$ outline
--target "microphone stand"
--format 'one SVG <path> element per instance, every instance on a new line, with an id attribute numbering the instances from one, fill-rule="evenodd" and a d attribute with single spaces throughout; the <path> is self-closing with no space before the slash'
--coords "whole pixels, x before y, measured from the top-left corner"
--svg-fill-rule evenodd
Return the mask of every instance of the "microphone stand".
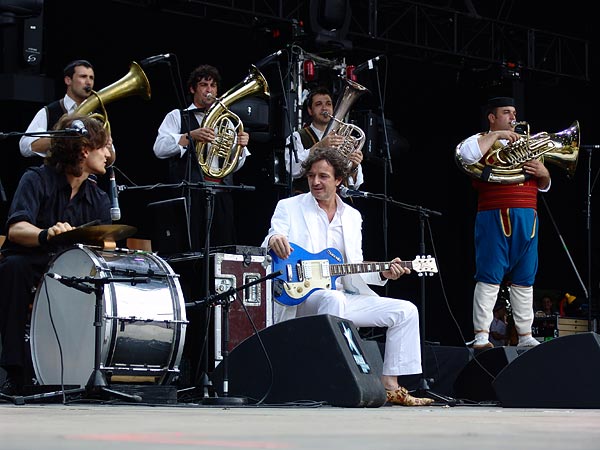
<path id="1" fill-rule="evenodd" d="M 70 135 L 65 137 L 80 138 L 84 135 L 79 130 L 73 129 L 63 129 L 59 130 L 53 130 L 33 132 L 7 132 L 9 133 L 0 132 L 0 140 L 5 139 L 9 137 L 20 137 L 24 136 L 39 137 L 50 137 L 58 135 Z M 73 134 L 78 134 L 74 137 Z"/>
<path id="2" fill-rule="evenodd" d="M 137 283 L 150 283 L 150 278 L 128 277 L 98 278 L 86 277 L 66 277 L 69 281 L 63 284 L 86 293 L 95 293 L 95 308 L 94 323 L 95 331 L 94 354 L 94 367 L 85 387 L 81 388 L 62 390 L 27 396 L 8 396 L 4 395 L 1 397 L 11 401 L 16 405 L 22 405 L 31 400 L 45 400 L 51 398 L 73 394 L 85 393 L 84 398 L 107 400 L 112 397 L 131 402 L 142 402 L 142 397 L 138 395 L 132 395 L 109 388 L 109 384 L 102 368 L 101 354 L 102 346 L 102 316 L 104 308 L 103 301 L 104 285 L 113 282 L 129 282 L 133 285 Z M 93 283 L 93 287 L 81 283 Z"/>
<path id="3" fill-rule="evenodd" d="M 381 114 L 384 134 L 385 149 L 383 178 L 384 186 L 384 195 L 387 199 L 388 191 L 388 169 L 391 176 L 393 171 L 389 145 L 389 141 L 384 110 L 383 98 L 381 90 L 381 86 L 378 66 L 374 65 Z M 388 209 L 387 202 L 384 202 L 382 223 L 383 227 L 384 253 L 385 260 L 389 260 L 388 253 Z M 386 293 L 389 291 L 386 285 Z"/>
<path id="4" fill-rule="evenodd" d="M 591 255 L 592 251 L 591 213 L 591 201 L 593 188 L 596 180 L 592 181 L 592 153 L 594 149 L 600 149 L 600 145 L 586 145 L 581 147 L 586 149 L 588 154 L 588 167 L 587 190 L 586 226 L 587 236 L 587 267 L 588 271 L 587 276 L 587 290 L 586 294 L 588 302 L 588 331 L 594 331 L 592 324 L 592 259 Z"/>
<path id="5" fill-rule="evenodd" d="M 287 180 L 288 197 L 293 196 L 293 179 L 292 172 L 293 162 L 299 163 L 298 155 L 296 145 L 296 141 L 294 138 L 294 133 L 295 131 L 293 127 L 291 114 L 289 108 L 288 93 L 285 88 L 281 71 L 281 66 L 279 60 L 277 60 L 277 65 L 279 74 L 279 78 L 282 90 L 282 95 L 284 99 L 283 106 L 285 111 L 285 115 L 290 132 L 289 137 L 290 141 L 288 145 L 287 144 L 289 155 L 289 167 L 287 171 Z M 297 88 L 299 89 L 300 83 L 297 83 Z M 301 109 L 301 104 L 297 106 Z"/>
<path id="6" fill-rule="evenodd" d="M 218 305 L 222 305 L 222 319 L 223 327 L 221 336 L 222 344 L 222 353 L 223 359 L 221 362 L 223 369 L 223 397 L 205 397 L 202 403 L 209 405 L 234 406 L 247 404 L 248 400 L 246 397 L 229 397 L 229 390 L 228 366 L 229 346 L 229 314 L 230 306 L 235 300 L 236 293 L 244 290 L 250 287 L 281 275 L 282 271 L 277 271 L 266 276 L 255 280 L 236 288 L 231 288 L 221 293 L 213 295 L 206 295 L 205 299 L 185 304 L 186 308 L 190 307 L 205 306 L 210 307 Z"/>
<path id="7" fill-rule="evenodd" d="M 420 283 L 420 298 L 421 308 L 419 316 L 420 320 L 420 338 L 422 371 L 418 387 L 415 391 L 415 395 L 419 397 L 427 396 L 441 402 L 445 403 L 449 406 L 456 406 L 457 400 L 434 392 L 430 389 L 427 378 L 425 377 L 426 369 L 425 344 L 426 326 L 425 310 L 426 300 L 425 296 L 426 292 L 426 287 L 425 278 L 428 273 L 420 273 L 421 278 Z M 428 209 L 421 206 L 411 205 L 397 201 L 392 198 L 385 195 L 376 194 L 362 193 L 361 197 L 378 199 L 395 206 L 399 206 L 405 209 L 418 212 L 419 216 L 419 251 L 421 256 L 425 257 L 425 219 L 432 215 L 439 216 L 443 214 L 437 211 Z"/>
<path id="8" fill-rule="evenodd" d="M 204 263 L 203 271 L 204 289 L 204 295 L 206 299 L 210 298 L 210 289 L 209 285 L 210 281 L 210 233 L 214 203 L 214 198 L 217 190 L 246 189 L 251 187 L 247 186 L 239 187 L 206 183 L 202 183 L 202 188 L 206 194 L 205 207 L 205 243 L 203 259 Z M 209 360 L 208 349 L 208 341 L 209 323 L 211 315 L 210 310 L 206 307 L 205 316 L 206 332 L 201 352 L 203 369 L 201 386 L 203 390 L 203 404 L 215 404 L 211 398 L 209 393 L 212 383 L 208 375 Z"/>

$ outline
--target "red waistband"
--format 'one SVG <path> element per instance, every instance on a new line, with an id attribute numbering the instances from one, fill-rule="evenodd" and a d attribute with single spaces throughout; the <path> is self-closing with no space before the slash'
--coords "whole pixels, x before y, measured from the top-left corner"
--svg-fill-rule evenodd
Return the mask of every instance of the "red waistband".
<path id="1" fill-rule="evenodd" d="M 204 180 L 205 182 L 209 182 L 221 184 L 223 181 L 223 179 L 221 178 L 215 178 L 207 176 L 204 176 Z"/>
<path id="2" fill-rule="evenodd" d="M 534 180 L 528 180 L 521 184 L 499 184 L 482 182 L 475 180 L 474 185 L 478 192 L 478 211 L 506 208 L 537 208 L 537 182 Z"/>

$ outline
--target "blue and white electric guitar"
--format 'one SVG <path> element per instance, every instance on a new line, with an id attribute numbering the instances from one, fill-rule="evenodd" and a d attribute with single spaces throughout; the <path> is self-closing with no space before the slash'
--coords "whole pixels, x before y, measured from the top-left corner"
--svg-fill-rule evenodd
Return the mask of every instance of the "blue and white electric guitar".
<path id="1" fill-rule="evenodd" d="M 389 270 L 392 262 L 378 262 L 344 263 L 341 253 L 336 248 L 328 248 L 316 254 L 311 253 L 296 244 L 290 243 L 290 246 L 294 249 L 289 258 L 285 260 L 280 259 L 274 252 L 270 251 L 272 258 L 272 272 L 281 271 L 281 275 L 273 279 L 273 297 L 279 303 L 286 306 L 293 306 L 301 304 L 313 291 L 320 289 L 334 289 L 336 279 L 340 276 L 363 273 L 378 272 Z M 402 260 L 401 265 L 416 272 L 420 275 L 432 275 L 438 271 L 434 258 L 417 257 L 415 260 L 406 262 Z"/>

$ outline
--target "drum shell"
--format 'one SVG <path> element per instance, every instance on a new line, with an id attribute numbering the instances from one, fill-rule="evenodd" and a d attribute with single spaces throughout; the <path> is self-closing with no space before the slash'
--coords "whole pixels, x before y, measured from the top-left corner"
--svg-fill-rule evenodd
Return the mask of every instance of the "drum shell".
<path id="1" fill-rule="evenodd" d="M 101 367 L 111 382 L 122 382 L 167 384 L 177 379 L 187 323 L 184 300 L 178 278 L 169 265 L 155 254 L 125 250 L 103 251 L 78 244 L 56 255 L 49 264 L 47 272 L 67 277 L 119 278 L 136 276 L 150 278 L 150 283 L 115 282 L 103 284 L 100 357 Z M 30 340 L 33 366 L 38 382 L 43 385 L 52 384 L 86 385 L 94 367 L 95 345 L 95 293 L 87 294 L 63 284 L 45 275 L 37 288 L 32 312 Z"/>

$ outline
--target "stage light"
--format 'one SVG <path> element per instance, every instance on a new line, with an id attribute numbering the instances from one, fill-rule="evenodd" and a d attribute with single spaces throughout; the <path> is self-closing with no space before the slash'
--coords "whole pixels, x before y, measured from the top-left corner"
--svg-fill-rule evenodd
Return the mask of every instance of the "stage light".
<path id="1" fill-rule="evenodd" d="M 303 73 L 305 82 L 310 82 L 314 80 L 315 78 L 315 65 L 314 61 L 310 60 L 305 60 L 303 64 Z"/>
<path id="2" fill-rule="evenodd" d="M 309 5 L 310 11 L 310 26 L 313 33 L 315 33 L 315 44 L 319 47 L 329 49 L 341 49 L 348 50 L 352 49 L 352 43 L 345 39 L 347 35 L 351 19 L 351 10 L 349 0 L 311 0 Z"/>
<path id="3" fill-rule="evenodd" d="M 346 68 L 346 78 L 352 81 L 357 81 L 357 77 L 355 73 L 354 74 L 355 66 L 353 65 L 348 65 Z"/>

